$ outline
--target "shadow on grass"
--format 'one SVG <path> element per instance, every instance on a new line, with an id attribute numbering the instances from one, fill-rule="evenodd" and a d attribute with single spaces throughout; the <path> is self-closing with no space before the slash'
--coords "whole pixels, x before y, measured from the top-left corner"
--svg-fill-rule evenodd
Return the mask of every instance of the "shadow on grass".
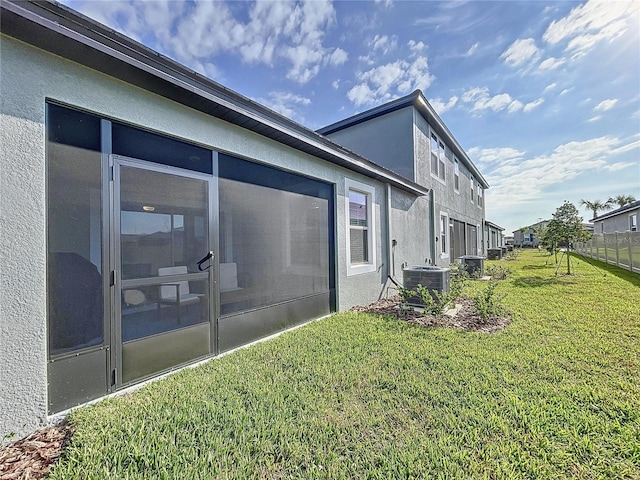
<path id="1" fill-rule="evenodd" d="M 529 288 L 534 287 L 541 287 L 545 286 L 558 284 L 559 282 L 558 278 L 554 276 L 547 277 L 537 276 L 531 276 L 527 277 L 522 277 L 516 279 L 512 282 L 514 286 L 519 287 Z"/>
<path id="2" fill-rule="evenodd" d="M 635 273 L 616 266 L 575 253 L 571 253 L 571 257 L 573 261 L 582 261 L 594 267 L 594 273 L 597 274 L 597 270 L 601 270 L 603 275 L 606 274 L 611 274 L 636 286 L 640 286 L 640 274 Z"/>
<path id="3" fill-rule="evenodd" d="M 538 270 L 551 269 L 555 268 L 555 265 L 548 265 L 544 264 L 546 265 L 526 265 L 520 268 L 523 270 Z"/>

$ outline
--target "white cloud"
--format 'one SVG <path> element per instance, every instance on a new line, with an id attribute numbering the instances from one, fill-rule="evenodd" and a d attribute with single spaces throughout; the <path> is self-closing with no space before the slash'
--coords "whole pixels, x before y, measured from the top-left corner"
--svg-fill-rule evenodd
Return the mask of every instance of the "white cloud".
<path id="1" fill-rule="evenodd" d="M 464 56 L 468 57 L 473 56 L 478 49 L 479 47 L 479 43 L 477 42 L 470 47 L 464 55 Z"/>
<path id="2" fill-rule="evenodd" d="M 416 42 L 413 40 L 409 40 L 407 44 L 409 47 L 412 53 L 412 55 L 417 55 L 424 51 L 426 47 L 426 46 L 422 41 Z"/>
<path id="3" fill-rule="evenodd" d="M 495 163 L 502 165 L 509 164 L 522 159 L 525 154 L 526 153 L 510 147 L 482 149 L 478 147 L 473 147 L 467 152 L 474 162 L 486 164 Z"/>
<path id="4" fill-rule="evenodd" d="M 547 85 L 543 91 L 543 93 L 545 93 L 556 88 L 557 87 L 557 83 L 552 83 L 548 85 Z"/>
<path id="5" fill-rule="evenodd" d="M 348 53 L 339 48 L 325 46 L 325 33 L 336 26 L 336 13 L 330 0 L 299 1 L 259 1 L 246 5 L 246 18 L 241 18 L 227 3 L 210 1 L 194 2 L 179 2 L 167 0 L 133 2 L 115 1 L 104 2 L 84 1 L 73 5 L 82 12 L 138 40 L 145 37 L 145 43 L 154 45 L 157 50 L 203 73 L 216 72 L 214 63 L 216 55 L 223 53 L 237 54 L 243 62 L 270 65 L 283 64 L 288 70 L 286 76 L 299 83 L 305 83 L 317 74 L 321 65 L 337 66 L 347 62 Z"/>
<path id="6" fill-rule="evenodd" d="M 333 66 L 337 66 L 345 63 L 348 59 L 348 53 L 340 48 L 336 48 L 327 58 L 327 63 Z"/>
<path id="7" fill-rule="evenodd" d="M 591 122 L 589 123 L 595 122 L 603 118 L 602 117 L 601 115 L 597 115 L 588 119 L 587 122 Z"/>
<path id="8" fill-rule="evenodd" d="M 393 7 L 393 0 L 374 0 L 376 4 L 377 3 L 381 3 L 385 6 L 383 7 L 390 8 L 392 5 Z"/>
<path id="9" fill-rule="evenodd" d="M 256 101 L 281 114 L 291 119 L 304 120 L 300 112 L 300 107 L 308 106 L 312 103 L 310 99 L 290 92 L 280 91 L 271 91 L 266 99 L 262 98 L 256 99 Z"/>
<path id="10" fill-rule="evenodd" d="M 574 89 L 574 87 L 570 87 L 562 90 L 559 95 L 562 96 L 570 92 Z"/>
<path id="11" fill-rule="evenodd" d="M 452 96 L 447 103 L 442 100 L 443 99 L 437 98 L 428 101 L 440 116 L 452 108 L 457 104 L 458 100 L 458 96 Z"/>
<path id="12" fill-rule="evenodd" d="M 605 1 L 590 0 L 586 3 L 573 8 L 567 16 L 551 23 L 543 35 L 543 40 L 553 45 L 567 41 L 566 51 L 576 57 L 583 55 L 600 42 L 613 40 L 625 33 L 628 28 L 633 27 L 637 28 L 637 19 L 640 15 L 640 3 L 636 1 Z"/>
<path id="13" fill-rule="evenodd" d="M 337 90 L 339 88 L 340 84 L 340 80 L 334 80 L 331 85 L 333 89 Z"/>
<path id="14" fill-rule="evenodd" d="M 380 51 L 383 55 L 388 53 L 393 50 L 397 47 L 397 36 L 392 36 L 390 37 L 386 35 L 376 35 L 371 42 L 372 47 L 374 51 Z"/>
<path id="15" fill-rule="evenodd" d="M 347 92 L 347 96 L 349 100 L 357 106 L 365 105 L 375 103 L 377 102 L 372 100 L 375 94 L 375 92 L 371 90 L 367 84 L 363 83 L 364 84 L 359 84 L 353 87 Z"/>
<path id="16" fill-rule="evenodd" d="M 504 93 L 491 96 L 488 87 L 475 87 L 464 92 L 461 98 L 462 102 L 470 105 L 472 113 L 482 112 L 484 110 L 491 110 L 495 112 L 501 111 L 506 109 L 510 114 L 519 111 L 524 107 L 523 103 L 518 100 L 514 99 L 508 94 Z"/>
<path id="17" fill-rule="evenodd" d="M 505 60 L 506 63 L 512 66 L 519 66 L 526 62 L 536 59 L 540 53 L 539 49 L 536 47 L 534 39 L 530 38 L 525 39 L 518 39 L 505 50 L 500 57 Z"/>
<path id="18" fill-rule="evenodd" d="M 532 102 L 525 104 L 522 111 L 526 113 L 531 111 L 536 108 L 543 103 L 544 103 L 544 99 L 542 98 L 538 98 L 538 99 Z"/>
<path id="19" fill-rule="evenodd" d="M 602 167 L 606 170 L 612 172 L 617 171 L 633 166 L 637 166 L 637 163 L 627 162 L 617 162 L 619 163 L 615 163 Z"/>
<path id="20" fill-rule="evenodd" d="M 425 89 L 429 87 L 434 78 L 429 72 L 427 57 L 419 56 L 412 61 L 400 60 L 375 67 L 357 75 L 358 83 L 348 92 L 347 96 L 356 106 L 377 104 L 385 102 L 399 95 L 404 95 L 415 89 Z"/>
<path id="21" fill-rule="evenodd" d="M 617 103 L 619 99 L 608 99 L 601 102 L 597 105 L 594 107 L 594 111 L 605 111 L 609 110 L 614 107 Z"/>
<path id="22" fill-rule="evenodd" d="M 501 206 L 513 209 L 515 204 L 536 201 L 543 195 L 546 188 L 556 185 L 565 184 L 582 174 L 603 169 L 614 171 L 631 166 L 626 162 L 612 162 L 612 156 L 640 147 L 640 141 L 630 141 L 611 136 L 604 136 L 588 140 L 569 142 L 558 146 L 551 153 L 534 157 L 526 157 L 525 153 L 513 148 L 482 149 L 477 147 L 467 150 L 471 157 L 488 166 L 486 177 L 491 186 L 490 194 L 493 213 Z"/>
<path id="23" fill-rule="evenodd" d="M 542 61 L 538 67 L 539 71 L 545 72 L 553 70 L 566 63 L 566 59 L 551 57 Z"/>

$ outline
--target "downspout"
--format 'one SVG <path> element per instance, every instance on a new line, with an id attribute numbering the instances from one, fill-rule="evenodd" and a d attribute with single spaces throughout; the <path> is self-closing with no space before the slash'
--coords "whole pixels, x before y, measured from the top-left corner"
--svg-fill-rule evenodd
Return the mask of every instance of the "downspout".
<path id="1" fill-rule="evenodd" d="M 436 241 L 437 237 L 435 234 L 436 217 L 435 206 L 434 190 L 430 188 L 429 192 L 430 212 L 430 232 L 431 262 L 432 265 L 436 265 Z"/>
<path id="2" fill-rule="evenodd" d="M 386 257 L 387 265 L 387 277 L 392 279 L 393 276 L 395 276 L 395 267 L 394 260 L 392 252 L 393 247 L 393 242 L 391 228 L 391 185 L 388 183 L 386 183 L 386 213 L 385 218 L 387 238 L 387 259 Z"/>

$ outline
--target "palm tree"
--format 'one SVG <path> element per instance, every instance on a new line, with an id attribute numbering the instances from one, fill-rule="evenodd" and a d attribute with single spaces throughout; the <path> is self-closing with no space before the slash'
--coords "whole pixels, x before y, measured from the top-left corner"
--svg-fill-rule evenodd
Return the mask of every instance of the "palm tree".
<path id="1" fill-rule="evenodd" d="M 635 197 L 634 197 L 630 195 L 618 195 L 614 197 L 610 197 L 608 201 L 612 204 L 615 204 L 619 206 L 619 207 L 623 207 L 636 201 Z"/>
<path id="2" fill-rule="evenodd" d="M 582 199 L 579 203 L 593 212 L 593 218 L 596 218 L 598 216 L 598 212 L 611 209 L 613 203 L 611 199 L 604 202 L 597 200 L 591 201 Z"/>

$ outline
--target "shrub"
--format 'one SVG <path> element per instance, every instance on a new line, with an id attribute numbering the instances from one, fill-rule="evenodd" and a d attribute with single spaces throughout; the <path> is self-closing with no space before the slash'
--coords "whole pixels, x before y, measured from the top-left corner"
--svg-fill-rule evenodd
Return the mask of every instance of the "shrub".
<path id="1" fill-rule="evenodd" d="M 503 296 L 498 295 L 495 290 L 498 283 L 492 280 L 488 284 L 486 289 L 480 292 L 472 299 L 475 312 L 486 322 L 493 317 L 498 317 L 503 315 L 506 313 L 502 303 Z"/>
<path id="2" fill-rule="evenodd" d="M 490 265 L 486 267 L 485 272 L 494 280 L 505 280 L 510 276 L 512 272 L 510 268 L 497 264 L 495 265 Z"/>

